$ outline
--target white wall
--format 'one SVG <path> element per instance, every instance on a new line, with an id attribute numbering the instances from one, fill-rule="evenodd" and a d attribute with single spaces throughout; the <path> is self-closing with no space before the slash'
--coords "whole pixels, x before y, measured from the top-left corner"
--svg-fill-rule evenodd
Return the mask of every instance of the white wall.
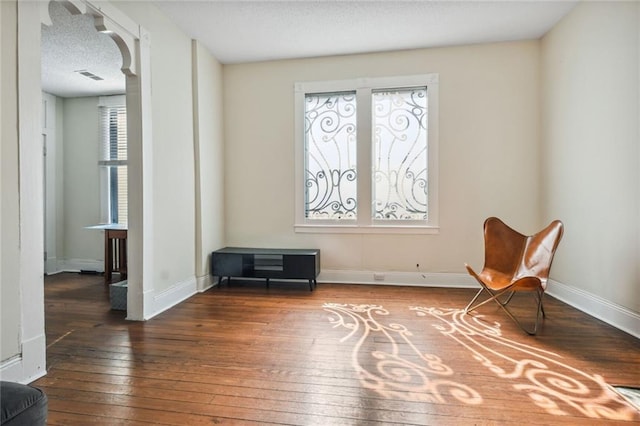
<path id="1" fill-rule="evenodd" d="M 224 246 L 224 184 L 223 110 L 222 99 L 223 86 L 222 75 L 222 65 L 196 40 L 192 42 L 193 65 L 194 139 L 196 174 L 196 275 L 198 279 L 198 289 L 203 290 L 211 285 L 209 258 L 212 251 Z"/>
<path id="2" fill-rule="evenodd" d="M 8 380 L 29 381 L 45 373 L 44 305 L 42 252 L 43 248 L 42 158 L 40 146 L 40 57 L 33 54 L 39 44 L 40 15 L 37 2 L 21 2 L 16 13 L 16 2 L 2 2 L 2 141 L 2 283 L 2 344 L 1 377 Z M 145 287 L 132 292 L 144 305 L 134 317 L 149 318 L 181 301 L 196 291 L 195 268 L 195 192 L 192 84 L 192 60 L 191 41 L 150 4 L 136 3 L 117 3 L 127 12 L 122 16 L 110 5 L 105 3 L 100 6 L 124 24 L 131 34 L 136 34 L 137 25 L 128 21 L 129 17 L 142 26 L 142 63 L 145 78 L 151 74 L 151 87 L 133 78 L 127 80 L 144 88 L 141 98 L 144 134 L 145 189 L 154 188 L 143 195 L 152 194 L 151 202 L 145 207 L 153 216 L 151 233 L 145 229 Z M 151 70 L 145 61 L 149 34 L 152 41 Z M 147 121 L 146 107 L 151 98 L 151 120 Z M 153 136 L 151 151 L 146 148 L 147 134 Z M 214 115 L 205 108 L 201 112 L 202 116 Z M 153 133 L 146 127 L 151 121 Z M 74 165 L 65 163 L 65 169 Z M 19 77 L 14 73 L 21 68 Z"/>
<path id="3" fill-rule="evenodd" d="M 45 273 L 53 273 L 59 270 L 58 266 L 57 239 L 57 226 L 58 222 L 57 195 L 58 184 L 57 179 L 58 148 L 57 143 L 57 98 L 50 94 L 42 92 L 42 128 L 43 142 L 45 146 L 45 157 L 44 161 L 45 167 L 44 183 L 45 193 L 44 204 L 45 208 L 44 221 L 45 234 L 44 239 L 46 256 L 45 259 Z"/>
<path id="4" fill-rule="evenodd" d="M 294 247 L 316 247 L 322 249 L 322 270 L 383 271 L 416 271 L 416 263 L 425 272 L 463 272 L 465 261 L 481 268 L 483 257 L 482 223 L 487 216 L 497 215 L 524 232 L 536 232 L 540 226 L 539 149 L 539 47 L 537 41 L 531 41 L 301 60 L 293 60 L 224 66 L 225 148 L 225 217 L 227 245 Z M 417 74 L 439 73 L 440 82 L 439 199 L 440 234 L 434 235 L 294 234 L 294 127 L 293 92 L 294 82 Z"/>
<path id="5" fill-rule="evenodd" d="M 27 382 L 45 374 L 44 293 L 42 285 L 44 266 L 43 258 L 44 244 L 43 211 L 43 165 L 41 123 L 40 56 L 19 55 L 19 47 L 38 45 L 38 33 L 32 29 L 38 25 L 38 13 L 32 13 L 37 7 L 37 3 L 23 2 L 8 1 L 1 3 L 2 11 L 2 98 L 2 175 L 2 284 L 2 336 L 3 354 L 0 366 L 1 379 Z M 14 343 L 17 336 L 18 342 L 18 352 Z M 3 348 L 7 341 L 8 349 Z M 15 70 L 21 70 L 17 76 Z"/>
<path id="6" fill-rule="evenodd" d="M 20 298 L 19 271 L 19 228 L 18 161 L 17 111 L 15 106 L 17 102 L 16 71 L 16 4 L 11 2 L 0 2 L 0 45 L 2 50 L 0 72 L 0 103 L 1 107 L 0 122 L 1 139 L 0 148 L 0 183 L 1 187 L 0 238 L 1 249 L 0 254 L 0 305 L 2 316 L 0 323 L 0 362 L 3 363 L 21 354 L 21 316 L 20 303 L 16 303 Z"/>
<path id="7" fill-rule="evenodd" d="M 43 92 L 43 111 L 46 111 L 43 118 L 43 134 L 46 134 L 47 152 L 46 158 L 45 241 L 45 248 L 47 252 L 46 273 L 54 273 L 62 271 L 95 270 L 101 272 L 104 268 L 104 248 L 103 231 L 84 229 L 88 226 L 100 223 L 100 186 L 98 160 L 100 129 L 100 113 L 97 97 L 71 98 L 64 99 Z"/>
<path id="8" fill-rule="evenodd" d="M 103 270 L 104 250 L 104 237 L 102 231 L 84 229 L 85 227 L 100 224 L 100 184 L 98 163 L 99 159 L 100 131 L 100 114 L 97 97 L 83 97 L 63 99 L 63 145 L 64 165 L 63 170 L 64 180 L 64 254 L 66 269 L 77 270 L 82 269 Z"/>
<path id="9" fill-rule="evenodd" d="M 557 217 L 565 221 L 566 233 L 553 267 L 553 278 L 587 300 L 584 308 L 598 316 L 597 309 L 590 309 L 589 299 L 621 306 L 640 315 L 640 170 L 639 97 L 640 6 L 639 2 L 582 2 L 542 40 L 542 82 L 543 94 L 541 107 L 543 127 L 543 214 L 546 219 Z"/>
<path id="10" fill-rule="evenodd" d="M 191 40 L 152 4 L 141 2 L 114 2 L 113 4 L 150 33 L 151 47 L 151 61 L 153 160 L 153 235 L 153 291 L 157 297 L 168 291 L 176 293 L 168 298 L 171 304 L 176 298 L 187 297 L 196 291 L 195 270 L 195 188 L 191 59 Z"/>
<path id="11" fill-rule="evenodd" d="M 64 242 L 65 230 L 64 225 L 65 221 L 64 214 L 64 195 L 65 191 L 64 186 L 64 98 L 55 97 L 56 124 L 55 125 L 56 132 L 55 136 L 56 144 L 56 160 L 54 168 L 55 170 L 55 213 L 56 221 L 55 225 L 56 243 L 55 251 L 56 257 L 62 260 L 65 259 Z M 63 262 L 56 262 L 59 270 L 64 266 Z"/>

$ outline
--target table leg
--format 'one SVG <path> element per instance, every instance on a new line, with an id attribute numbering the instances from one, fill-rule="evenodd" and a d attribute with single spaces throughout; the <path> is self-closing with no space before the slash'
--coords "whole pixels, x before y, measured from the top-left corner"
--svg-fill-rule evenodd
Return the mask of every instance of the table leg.
<path id="1" fill-rule="evenodd" d="M 111 283 L 112 279 L 113 259 L 113 244 L 108 232 L 105 232 L 105 262 L 104 273 L 105 283 L 107 284 Z"/>
<path id="2" fill-rule="evenodd" d="M 127 280 L 127 239 L 118 239 L 118 248 L 119 262 L 118 269 L 120 273 L 120 280 Z"/>

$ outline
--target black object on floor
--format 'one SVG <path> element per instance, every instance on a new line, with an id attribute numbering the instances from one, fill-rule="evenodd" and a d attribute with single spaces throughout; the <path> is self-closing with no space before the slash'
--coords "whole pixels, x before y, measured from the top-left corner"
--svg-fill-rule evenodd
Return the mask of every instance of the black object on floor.
<path id="1" fill-rule="evenodd" d="M 1 409 L 0 424 L 4 426 L 33 426 L 46 425 L 48 409 L 48 400 L 46 394 L 40 389 L 30 386 L 12 382 L 0 381 L 0 407 Z"/>

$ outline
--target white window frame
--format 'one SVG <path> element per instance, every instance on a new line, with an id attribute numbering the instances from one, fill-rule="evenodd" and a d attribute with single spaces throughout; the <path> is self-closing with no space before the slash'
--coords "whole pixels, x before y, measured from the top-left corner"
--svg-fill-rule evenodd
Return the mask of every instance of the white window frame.
<path id="1" fill-rule="evenodd" d="M 294 84 L 295 132 L 295 232 L 308 233 L 392 233 L 409 234 L 417 233 L 434 234 L 439 232 L 438 193 L 438 97 L 439 77 L 436 73 L 420 75 L 309 82 L 300 82 Z M 372 164 L 373 148 L 371 130 L 371 94 L 373 90 L 412 88 L 426 85 L 428 96 L 428 137 L 427 141 L 428 159 L 428 220 L 399 220 L 395 221 L 375 220 L 372 216 Z M 305 217 L 305 189 L 304 185 L 305 163 L 305 94 L 349 91 L 356 90 L 357 114 L 357 183 L 358 211 L 356 220 L 327 220 L 309 219 Z"/>

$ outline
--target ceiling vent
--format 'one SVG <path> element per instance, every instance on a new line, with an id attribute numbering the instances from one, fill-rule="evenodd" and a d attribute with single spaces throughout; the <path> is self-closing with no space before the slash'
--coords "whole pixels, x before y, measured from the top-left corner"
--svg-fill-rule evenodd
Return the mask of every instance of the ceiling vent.
<path id="1" fill-rule="evenodd" d="M 86 70 L 76 70 L 75 72 L 80 74 L 86 77 L 97 81 L 104 80 L 104 79 Z"/>

